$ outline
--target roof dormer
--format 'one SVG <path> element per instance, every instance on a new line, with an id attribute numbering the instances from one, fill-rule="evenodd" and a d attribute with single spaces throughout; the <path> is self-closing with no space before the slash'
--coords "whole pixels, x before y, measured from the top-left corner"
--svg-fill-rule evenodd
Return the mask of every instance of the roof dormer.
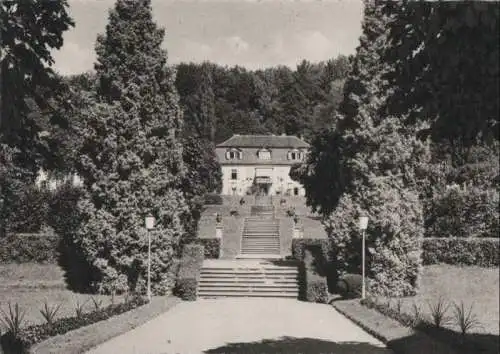
<path id="1" fill-rule="evenodd" d="M 304 153 L 298 149 L 293 149 L 288 151 L 287 156 L 288 160 L 295 161 L 299 161 L 303 159 L 304 157 Z"/>
<path id="2" fill-rule="evenodd" d="M 271 150 L 270 150 L 266 148 L 262 148 L 257 151 L 257 157 L 262 160 L 271 160 Z"/>
<path id="3" fill-rule="evenodd" d="M 228 148 L 225 154 L 227 160 L 241 160 L 242 158 L 242 152 L 240 149 L 234 148 Z"/>

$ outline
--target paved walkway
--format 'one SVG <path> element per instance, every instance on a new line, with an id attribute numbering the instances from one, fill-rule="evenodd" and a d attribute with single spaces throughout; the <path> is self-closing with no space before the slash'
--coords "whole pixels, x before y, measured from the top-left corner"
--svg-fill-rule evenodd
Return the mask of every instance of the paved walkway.
<path id="1" fill-rule="evenodd" d="M 380 342 L 345 318 L 329 305 L 308 303 L 289 299 L 275 299 L 230 298 L 226 299 L 211 299 L 180 303 L 168 312 L 133 330 L 109 341 L 89 352 L 93 354 L 107 354 L 111 353 L 126 354 L 132 353 L 149 354 L 167 353 L 172 354 L 212 353 L 314 353 L 355 354 L 388 354 L 393 353 Z"/>

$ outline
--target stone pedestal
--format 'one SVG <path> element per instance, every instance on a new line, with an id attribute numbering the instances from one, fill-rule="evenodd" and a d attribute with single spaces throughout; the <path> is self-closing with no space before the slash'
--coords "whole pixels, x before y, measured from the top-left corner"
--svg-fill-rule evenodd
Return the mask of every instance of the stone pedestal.
<path id="1" fill-rule="evenodd" d="M 292 233 L 293 238 L 302 238 L 302 233 L 300 228 L 296 227 L 294 227 L 293 230 L 293 235 Z"/>

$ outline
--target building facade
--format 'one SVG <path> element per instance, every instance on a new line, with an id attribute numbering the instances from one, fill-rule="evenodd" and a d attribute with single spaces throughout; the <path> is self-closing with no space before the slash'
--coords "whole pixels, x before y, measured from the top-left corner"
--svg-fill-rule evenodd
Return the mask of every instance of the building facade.
<path id="1" fill-rule="evenodd" d="M 222 194 L 231 195 L 261 194 L 266 195 L 294 195 L 305 196 L 305 190 L 301 184 L 291 179 L 289 175 L 291 166 L 304 161 L 310 144 L 295 136 L 253 135 L 235 135 L 216 146 L 216 154 L 222 170 Z"/>

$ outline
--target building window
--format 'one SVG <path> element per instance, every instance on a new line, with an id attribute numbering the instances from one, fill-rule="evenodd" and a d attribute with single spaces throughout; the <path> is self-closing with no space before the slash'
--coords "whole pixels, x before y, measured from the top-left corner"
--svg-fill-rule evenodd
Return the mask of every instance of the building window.
<path id="1" fill-rule="evenodd" d="M 288 154 L 288 159 L 291 160 L 300 160 L 302 158 L 302 154 L 298 151 L 290 151 Z"/>
<path id="2" fill-rule="evenodd" d="M 231 160 L 237 159 L 241 159 L 242 154 L 240 153 L 242 152 L 234 150 L 230 150 L 226 152 L 226 159 Z"/>
<path id="3" fill-rule="evenodd" d="M 258 153 L 258 158 L 261 159 L 266 160 L 270 160 L 271 158 L 271 152 L 268 150 L 259 150 Z"/>
<path id="4" fill-rule="evenodd" d="M 232 169 L 231 172 L 231 180 L 237 180 L 237 171 L 236 169 Z"/>
<path id="5" fill-rule="evenodd" d="M 295 187 L 293 190 L 294 195 L 297 196 L 299 195 L 299 188 Z"/>

